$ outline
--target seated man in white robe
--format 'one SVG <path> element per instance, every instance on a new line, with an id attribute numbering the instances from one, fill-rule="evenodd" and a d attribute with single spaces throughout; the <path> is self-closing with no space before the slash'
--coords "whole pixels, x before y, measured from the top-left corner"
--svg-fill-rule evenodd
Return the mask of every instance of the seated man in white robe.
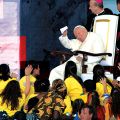
<path id="1" fill-rule="evenodd" d="M 73 31 L 74 35 L 77 38 L 75 39 L 69 40 L 68 36 L 67 35 L 67 30 L 65 30 L 61 36 L 60 35 L 59 39 L 62 45 L 66 48 L 70 49 L 71 51 L 75 51 L 77 50 L 89 52 L 94 53 L 103 53 L 104 51 L 104 45 L 102 40 L 100 36 L 99 37 L 96 33 L 90 32 L 88 32 L 86 28 L 83 26 L 79 25 L 75 27 Z M 64 74 L 66 62 L 58 66 L 51 70 L 49 78 L 50 84 L 50 86 L 55 79 L 60 79 L 64 80 Z M 89 56 L 88 55 L 88 59 L 85 63 L 85 65 L 89 66 L 87 68 L 87 72 L 92 72 L 94 66 L 99 63 L 102 58 L 102 56 L 97 57 Z M 80 76 L 82 71 L 81 65 L 83 56 L 82 54 L 78 54 L 77 56 L 73 56 L 67 61 L 71 60 L 75 62 L 77 66 L 77 75 Z"/>

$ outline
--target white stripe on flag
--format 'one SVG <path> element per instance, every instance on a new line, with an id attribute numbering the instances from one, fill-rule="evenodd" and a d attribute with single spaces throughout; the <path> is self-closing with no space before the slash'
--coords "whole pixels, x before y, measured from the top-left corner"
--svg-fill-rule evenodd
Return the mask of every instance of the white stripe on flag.
<path id="1" fill-rule="evenodd" d="M 20 60 L 19 56 L 20 50 L 19 52 L 20 48 L 20 37 L 18 36 L 0 36 L 0 64 L 6 63 L 4 64 L 9 64 L 9 65 L 11 72 L 13 72 L 19 74 L 20 66 Z"/>
<path id="2" fill-rule="evenodd" d="M 3 0 L 0 0 L 0 19 L 3 19 Z"/>

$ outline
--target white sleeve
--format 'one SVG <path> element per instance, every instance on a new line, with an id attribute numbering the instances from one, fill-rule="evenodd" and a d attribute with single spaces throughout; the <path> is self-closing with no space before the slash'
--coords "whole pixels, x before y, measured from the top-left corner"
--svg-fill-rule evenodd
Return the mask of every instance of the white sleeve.
<path id="1" fill-rule="evenodd" d="M 59 38 L 59 39 L 61 43 L 65 48 L 72 49 L 71 42 L 68 37 L 68 36 L 63 37 L 62 34 Z"/>

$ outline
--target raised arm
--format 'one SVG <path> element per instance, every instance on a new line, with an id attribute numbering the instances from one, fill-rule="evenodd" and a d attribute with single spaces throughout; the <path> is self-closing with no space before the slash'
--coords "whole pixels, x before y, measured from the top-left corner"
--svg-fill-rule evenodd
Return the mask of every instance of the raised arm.
<path id="1" fill-rule="evenodd" d="M 28 65 L 25 69 L 26 82 L 26 84 L 25 91 L 24 91 L 26 96 L 29 94 L 30 90 L 30 75 L 33 69 L 31 65 Z"/>

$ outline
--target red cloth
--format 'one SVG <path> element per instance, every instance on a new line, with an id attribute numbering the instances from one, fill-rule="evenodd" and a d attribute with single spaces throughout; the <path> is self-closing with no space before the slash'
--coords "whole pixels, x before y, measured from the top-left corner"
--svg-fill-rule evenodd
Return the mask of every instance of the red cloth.
<path id="1" fill-rule="evenodd" d="M 18 51 L 20 51 L 19 55 L 20 61 L 20 68 L 24 69 L 25 68 L 26 56 L 26 36 L 20 36 L 20 50 Z"/>
<path id="2" fill-rule="evenodd" d="M 97 109 L 97 120 L 105 120 L 105 110 L 103 106 L 98 106 Z"/>
<path id="3" fill-rule="evenodd" d="M 96 0 L 97 3 L 103 3 L 103 0 Z"/>

